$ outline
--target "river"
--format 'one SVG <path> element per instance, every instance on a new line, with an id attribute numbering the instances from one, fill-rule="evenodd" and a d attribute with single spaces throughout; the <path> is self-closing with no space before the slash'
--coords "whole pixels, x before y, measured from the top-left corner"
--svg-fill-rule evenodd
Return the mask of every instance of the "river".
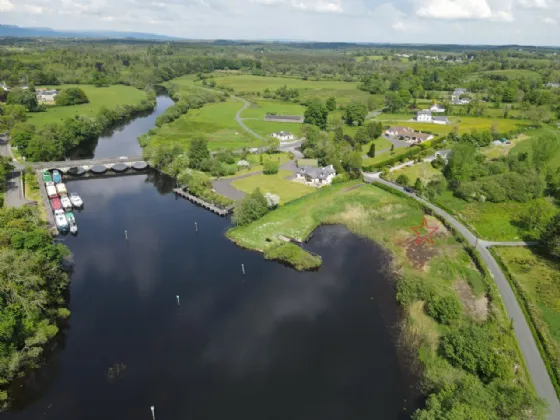
<path id="1" fill-rule="evenodd" d="M 307 247 L 323 256 L 324 264 L 318 271 L 302 273 L 236 246 L 224 236 L 230 222 L 172 194 L 173 180 L 154 171 L 128 176 L 67 181 L 68 190 L 80 193 L 86 206 L 76 216 L 80 231 L 78 237 L 66 236 L 61 239 L 73 251 L 75 266 L 69 291 L 71 316 L 44 365 L 14 383 L 10 390 L 13 410 L 2 415 L 2 420 L 152 419 L 150 407 L 154 405 L 156 420 L 244 418 L 289 420 L 368 419 L 405 419 L 420 403 L 416 379 L 397 345 L 399 311 L 394 298 L 394 279 L 385 270 L 389 258 L 378 245 L 354 235 L 341 226 L 320 227 Z M 132 154 L 131 149 L 112 148 L 100 139 L 101 154 Z M 114 139 L 128 146 L 131 140 L 117 135 Z"/>

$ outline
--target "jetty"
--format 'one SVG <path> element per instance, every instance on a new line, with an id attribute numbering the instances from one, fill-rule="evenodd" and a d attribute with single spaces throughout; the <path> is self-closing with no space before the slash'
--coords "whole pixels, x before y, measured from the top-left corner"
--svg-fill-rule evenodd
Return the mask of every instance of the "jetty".
<path id="1" fill-rule="evenodd" d="M 197 204 L 202 207 L 207 209 L 221 216 L 226 216 L 232 212 L 235 206 L 231 205 L 224 209 L 220 208 L 201 199 L 186 192 L 180 188 L 176 188 L 172 191 L 177 195 Z"/>

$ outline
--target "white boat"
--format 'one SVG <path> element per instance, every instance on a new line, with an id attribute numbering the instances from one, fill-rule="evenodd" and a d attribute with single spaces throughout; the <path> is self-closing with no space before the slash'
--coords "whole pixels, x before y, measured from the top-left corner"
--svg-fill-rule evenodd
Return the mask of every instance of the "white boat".
<path id="1" fill-rule="evenodd" d="M 65 215 L 68 221 L 70 227 L 70 231 L 72 234 L 76 234 L 78 231 L 77 225 L 74 214 L 71 212 L 67 212 Z"/>
<path id="2" fill-rule="evenodd" d="M 56 188 L 57 192 L 60 196 L 65 195 L 67 194 L 67 190 L 65 184 L 63 183 L 58 183 L 57 185 L 56 183 Z"/>
<path id="3" fill-rule="evenodd" d="M 69 227 L 69 224 L 67 219 L 63 210 L 59 209 L 54 212 L 56 226 L 57 228 L 60 232 L 64 232 L 68 231 Z"/>
<path id="4" fill-rule="evenodd" d="M 74 207 L 81 207 L 83 204 L 83 202 L 80 196 L 76 193 L 70 193 L 69 198 L 71 202 Z"/>
<path id="5" fill-rule="evenodd" d="M 58 196 L 56 188 L 54 183 L 50 182 L 46 183 L 46 188 L 47 196 L 50 198 L 54 198 Z"/>
<path id="6" fill-rule="evenodd" d="M 60 197 L 60 199 L 62 207 L 64 208 L 64 210 L 68 211 L 72 210 L 72 204 L 68 196 L 64 195 Z"/>

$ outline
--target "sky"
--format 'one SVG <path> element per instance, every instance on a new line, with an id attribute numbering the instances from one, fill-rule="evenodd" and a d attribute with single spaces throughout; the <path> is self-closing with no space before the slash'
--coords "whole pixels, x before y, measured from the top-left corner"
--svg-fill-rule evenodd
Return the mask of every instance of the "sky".
<path id="1" fill-rule="evenodd" d="M 106 30 L 147 32 L 196 39 L 269 39 L 359 42 L 487 44 L 560 45 L 560 0 L 398 0 L 391 2 L 384 0 L 0 0 L 0 23 L 22 26 L 47 27 L 60 30 Z"/>

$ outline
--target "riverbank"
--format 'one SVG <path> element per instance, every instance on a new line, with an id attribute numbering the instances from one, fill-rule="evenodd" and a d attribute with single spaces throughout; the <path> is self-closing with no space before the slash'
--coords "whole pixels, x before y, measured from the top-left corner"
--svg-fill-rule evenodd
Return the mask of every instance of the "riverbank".
<path id="1" fill-rule="evenodd" d="M 537 419 L 542 416 L 542 406 L 535 396 L 508 319 L 494 284 L 485 271 L 480 272 L 461 241 L 445 228 L 437 219 L 427 216 L 428 225 L 439 228 L 434 236 L 434 246 L 424 242 L 416 246 L 416 236 L 410 228 L 421 225 L 425 214 L 420 204 L 370 185 L 352 189 L 359 181 L 349 183 L 324 188 L 267 214 L 261 219 L 247 226 L 233 228 L 227 233 L 228 237 L 241 246 L 262 251 L 278 244 L 280 235 L 303 240 L 320 224 L 342 224 L 355 233 L 378 243 L 390 251 L 393 257 L 392 269 L 398 276 L 396 298 L 403 307 L 406 315 L 402 326 L 403 342 L 414 351 L 423 372 L 425 393 L 429 396 L 425 413 L 440 417 L 459 404 L 467 411 L 490 414 L 497 418 L 508 418 L 529 410 Z M 469 392 L 478 392 L 480 399 L 464 398 Z M 497 400 L 500 392 L 507 401 L 504 405 Z M 464 336 L 470 336 L 468 346 L 463 340 Z M 513 397 L 516 393 L 523 398 Z"/>

